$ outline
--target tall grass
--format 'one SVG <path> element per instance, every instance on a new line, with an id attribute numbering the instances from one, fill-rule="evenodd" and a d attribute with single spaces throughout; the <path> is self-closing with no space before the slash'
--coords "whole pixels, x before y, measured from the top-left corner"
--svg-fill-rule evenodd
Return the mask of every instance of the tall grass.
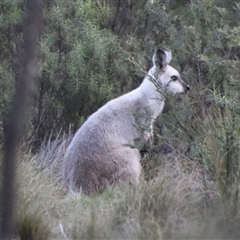
<path id="1" fill-rule="evenodd" d="M 239 235 L 238 225 L 240 217 L 238 212 L 235 219 L 227 219 L 226 210 L 221 202 L 221 197 L 217 189 L 216 183 L 203 173 L 202 166 L 176 152 L 168 154 L 159 154 L 149 158 L 145 166 L 149 165 L 147 172 L 143 172 L 139 186 L 130 186 L 124 185 L 109 189 L 99 196 L 86 196 L 79 194 L 67 195 L 58 173 L 54 167 L 60 170 L 55 159 L 59 159 L 67 144 L 57 144 L 68 142 L 71 136 L 63 135 L 62 142 L 60 137 L 54 142 L 48 142 L 35 157 L 30 152 L 23 155 L 20 164 L 18 176 L 19 188 L 18 220 L 16 230 L 21 239 L 45 239 L 221 239 L 229 238 L 238 239 Z M 152 174 L 148 181 L 143 179 L 151 170 Z M 40 165 L 43 160 L 53 159 L 48 164 Z M 152 164 L 151 161 L 156 161 L 160 164 Z"/>

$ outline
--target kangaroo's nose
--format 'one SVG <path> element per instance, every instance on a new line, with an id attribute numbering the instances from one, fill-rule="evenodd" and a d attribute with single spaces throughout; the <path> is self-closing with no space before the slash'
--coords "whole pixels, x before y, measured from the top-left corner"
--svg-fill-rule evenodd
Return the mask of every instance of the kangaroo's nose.
<path id="1" fill-rule="evenodd" d="M 186 85 L 186 91 L 189 91 L 190 90 L 190 86 L 188 85 Z"/>

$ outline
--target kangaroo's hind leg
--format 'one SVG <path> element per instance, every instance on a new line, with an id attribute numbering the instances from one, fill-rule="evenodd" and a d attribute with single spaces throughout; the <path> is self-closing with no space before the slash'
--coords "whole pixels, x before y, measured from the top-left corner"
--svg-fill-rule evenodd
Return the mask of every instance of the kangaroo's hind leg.
<path id="1" fill-rule="evenodd" d="M 117 154 L 112 155 L 112 158 L 114 158 L 113 163 L 115 163 L 117 167 L 116 171 L 115 172 L 112 176 L 110 182 L 110 184 L 115 184 L 123 182 L 126 182 L 130 184 L 137 184 L 139 181 L 139 179 L 141 172 L 140 155 L 139 150 L 130 148 L 125 146 L 122 146 L 119 150 L 118 148 Z"/>

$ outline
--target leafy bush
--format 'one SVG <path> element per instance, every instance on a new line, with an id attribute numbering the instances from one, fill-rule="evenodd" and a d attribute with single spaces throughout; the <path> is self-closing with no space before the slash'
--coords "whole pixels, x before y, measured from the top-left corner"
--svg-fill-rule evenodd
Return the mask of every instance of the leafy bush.
<path id="1" fill-rule="evenodd" d="M 74 2 L 68 3 L 64 1 L 58 1 L 51 4 L 45 13 L 45 17 L 46 25 L 41 43 L 42 56 L 39 65 L 39 74 L 37 84 L 36 106 L 34 116 L 34 128 L 38 130 L 37 135 L 41 140 L 50 129 L 56 134 L 61 129 L 67 130 L 70 123 L 75 130 L 92 112 L 94 112 L 107 101 L 119 93 L 121 79 L 125 78 L 126 74 L 126 63 L 124 63 L 124 54 L 121 49 L 116 37 L 106 29 L 101 29 L 101 23 L 108 15 L 108 8 L 103 7 L 99 10 L 92 1 L 83 2 L 79 0 Z"/>

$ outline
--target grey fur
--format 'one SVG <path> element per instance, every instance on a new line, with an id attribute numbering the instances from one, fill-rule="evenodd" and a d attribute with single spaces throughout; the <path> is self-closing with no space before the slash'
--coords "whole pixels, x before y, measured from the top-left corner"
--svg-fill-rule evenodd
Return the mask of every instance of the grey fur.
<path id="1" fill-rule="evenodd" d="M 76 192 L 80 191 L 86 194 L 95 193 L 100 193 L 109 186 L 121 182 L 126 182 L 133 184 L 138 182 L 141 170 L 139 149 L 131 147 L 136 139 L 144 139 L 151 138 L 153 121 L 159 115 L 163 108 L 164 104 L 164 98 L 152 80 L 159 82 L 162 88 L 166 87 L 166 89 L 171 91 L 171 74 L 179 73 L 168 65 L 171 60 L 171 50 L 166 50 L 158 49 L 153 57 L 153 62 L 154 66 L 150 69 L 142 84 L 136 89 L 128 93 L 110 101 L 90 116 L 77 132 L 71 142 L 67 150 L 63 160 L 63 170 L 64 180 L 69 190 Z M 173 86 L 174 92 L 185 92 L 190 88 L 181 80 L 180 85 Z M 147 127 L 142 130 L 140 129 L 143 124 Z M 150 116 L 146 118 L 146 113 Z"/>

